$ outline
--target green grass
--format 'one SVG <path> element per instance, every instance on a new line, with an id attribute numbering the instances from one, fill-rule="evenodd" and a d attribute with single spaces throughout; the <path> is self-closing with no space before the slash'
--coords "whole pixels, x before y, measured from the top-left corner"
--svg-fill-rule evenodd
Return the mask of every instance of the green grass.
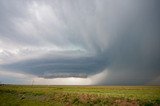
<path id="1" fill-rule="evenodd" d="M 3 85 L 5 86 L 0 86 L 0 106 L 29 106 L 33 105 L 36 106 L 51 106 L 53 105 L 58 106 L 65 105 L 63 106 L 82 105 L 89 105 L 87 106 L 96 105 L 109 105 L 107 106 L 114 105 L 122 105 L 120 106 L 127 105 L 142 105 L 150 106 L 154 105 L 156 106 L 160 105 L 160 86 L 36 86 L 12 85 Z"/>

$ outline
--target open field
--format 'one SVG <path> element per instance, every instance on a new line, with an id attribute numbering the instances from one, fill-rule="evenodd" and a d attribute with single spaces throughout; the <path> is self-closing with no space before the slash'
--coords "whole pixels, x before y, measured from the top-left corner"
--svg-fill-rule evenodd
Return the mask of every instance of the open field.
<path id="1" fill-rule="evenodd" d="M 61 105 L 65 106 L 80 105 L 89 105 L 87 106 L 94 105 L 109 105 L 107 106 L 114 105 L 122 105 L 120 106 L 127 105 L 131 106 L 138 105 L 145 105 L 149 106 L 153 105 L 158 106 L 160 105 L 160 86 L 41 86 L 33 85 L 35 86 L 15 85 L 1 85 L 0 88 L 0 106 L 9 106 L 7 105 L 14 106 L 29 106 L 33 105 L 42 106 L 54 105 L 58 106 Z"/>

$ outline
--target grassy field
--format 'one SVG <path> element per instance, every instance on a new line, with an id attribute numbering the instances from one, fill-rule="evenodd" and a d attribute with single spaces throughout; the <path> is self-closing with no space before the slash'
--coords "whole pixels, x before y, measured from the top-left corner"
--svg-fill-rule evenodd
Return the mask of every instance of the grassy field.
<path id="1" fill-rule="evenodd" d="M 89 105 L 87 106 L 96 105 L 96 106 L 103 105 L 107 106 L 105 105 L 111 106 L 109 105 L 122 106 L 126 105 L 131 106 L 143 105 L 150 106 L 154 105 L 156 106 L 160 106 L 160 86 L 39 86 L 33 85 L 35 86 L 9 85 L 1 85 L 0 88 L 0 106 L 33 106 L 31 105 L 38 106 L 53 106 L 51 105 L 60 106 L 69 106 L 80 105 L 78 106 L 85 105 Z"/>

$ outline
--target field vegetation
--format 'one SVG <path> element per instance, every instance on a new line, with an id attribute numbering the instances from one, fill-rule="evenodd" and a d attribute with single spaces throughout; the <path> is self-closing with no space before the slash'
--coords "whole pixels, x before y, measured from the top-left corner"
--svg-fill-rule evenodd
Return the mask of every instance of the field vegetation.
<path id="1" fill-rule="evenodd" d="M 150 106 L 159 106 L 160 104 L 160 86 L 44 86 L 36 85 L 32 86 L 24 85 L 1 85 L 0 88 L 0 106 L 33 106 L 31 105 L 38 106 L 67 106 L 77 106 L 75 105 L 84 106 L 82 105 L 91 106 L 93 105 L 98 106 L 100 105 L 105 106 L 112 106 L 110 105 L 119 106 L 126 106 L 124 105 L 133 106 L 138 106 L 136 105 L 145 106 L 143 105 Z"/>

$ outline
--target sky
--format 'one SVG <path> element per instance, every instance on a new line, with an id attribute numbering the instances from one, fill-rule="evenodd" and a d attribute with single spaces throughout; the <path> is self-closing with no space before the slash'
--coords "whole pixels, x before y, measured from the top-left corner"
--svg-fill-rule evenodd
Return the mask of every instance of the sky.
<path id="1" fill-rule="evenodd" d="M 15 1 L 7 0 L 0 0 L 0 82 L 8 84 L 20 84 L 55 85 L 160 85 L 160 5 L 160 0 L 13 0 Z"/>

